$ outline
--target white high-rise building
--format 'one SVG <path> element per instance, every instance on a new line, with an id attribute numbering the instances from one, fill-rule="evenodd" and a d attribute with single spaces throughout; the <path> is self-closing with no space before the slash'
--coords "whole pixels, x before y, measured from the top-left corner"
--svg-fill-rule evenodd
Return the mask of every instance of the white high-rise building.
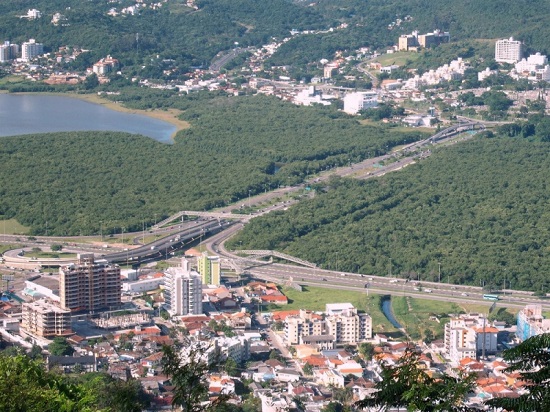
<path id="1" fill-rule="evenodd" d="M 495 51 L 495 61 L 500 62 L 514 64 L 522 59 L 522 43 L 513 39 L 513 36 L 509 39 L 501 39 L 496 42 Z"/>
<path id="2" fill-rule="evenodd" d="M 196 271 L 191 271 L 189 262 L 183 257 L 181 267 L 169 268 L 165 274 L 165 288 L 164 293 L 165 303 L 169 313 L 173 316 L 194 315 L 198 315 L 202 313 L 202 286 L 201 277 Z"/>
<path id="3" fill-rule="evenodd" d="M 43 44 L 39 43 L 36 43 L 35 39 L 30 39 L 29 42 L 24 42 L 21 47 L 22 57 L 22 61 L 29 61 L 38 56 L 43 54 Z"/>
<path id="4" fill-rule="evenodd" d="M 345 96 L 343 100 L 344 104 L 344 112 L 351 114 L 356 114 L 360 111 L 369 108 L 373 108 L 377 107 L 378 103 L 378 94 L 375 92 L 357 92 L 355 93 L 350 93 Z"/>

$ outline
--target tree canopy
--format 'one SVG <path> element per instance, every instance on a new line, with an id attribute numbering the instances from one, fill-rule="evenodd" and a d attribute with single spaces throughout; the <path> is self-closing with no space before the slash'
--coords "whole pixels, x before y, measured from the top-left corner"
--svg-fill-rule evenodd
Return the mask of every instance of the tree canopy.
<path id="1" fill-rule="evenodd" d="M 510 412 L 520 412 L 543 411 L 550 410 L 550 333 L 546 333 L 529 338 L 519 345 L 504 352 L 504 360 L 511 363 L 506 372 L 518 372 L 527 391 L 516 398 L 495 398 L 487 401 L 487 405 L 497 408 L 501 408 Z"/>
<path id="2" fill-rule="evenodd" d="M 491 284 L 492 288 L 508 287 L 539 291 L 545 288 L 549 255 L 543 251 L 548 247 L 547 171 L 550 166 L 550 153 L 547 143 L 521 139 L 502 138 L 480 139 L 437 150 L 428 158 L 399 172 L 366 181 L 334 179 L 327 184 L 317 186 L 315 197 L 301 202 L 284 213 L 275 213 L 253 220 L 228 245 L 234 249 L 243 248 L 275 249 L 302 258 L 326 268 L 368 274 L 384 275 L 390 271 L 405 278 L 438 281 L 438 263 L 441 263 L 442 281 L 458 284 Z"/>
<path id="3" fill-rule="evenodd" d="M 141 231 L 144 223 L 150 224 L 155 214 L 160 218 L 182 210 L 202 210 L 222 206 L 281 185 L 295 184 L 312 173 L 366 158 L 386 151 L 395 145 L 420 139 L 423 135 L 417 132 L 399 132 L 383 126 L 363 126 L 355 119 L 331 109 L 300 107 L 271 98 L 259 96 L 238 98 L 218 97 L 199 102 L 185 111 L 184 118 L 192 127 L 179 133 L 174 145 L 165 145 L 144 137 L 120 133 L 80 132 L 0 138 L 0 180 L 1 184 L 0 213 L 4 218 L 15 218 L 38 234 L 99 234 L 102 225 L 104 234 L 124 231 Z M 159 96 L 161 103 L 166 98 Z"/>

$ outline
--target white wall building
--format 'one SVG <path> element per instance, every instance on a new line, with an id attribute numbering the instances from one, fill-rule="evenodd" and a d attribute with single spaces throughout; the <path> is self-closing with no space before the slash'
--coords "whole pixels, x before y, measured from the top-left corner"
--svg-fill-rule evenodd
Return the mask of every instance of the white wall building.
<path id="1" fill-rule="evenodd" d="M 43 44 L 39 43 L 36 43 L 35 39 L 31 39 L 27 42 L 24 42 L 21 47 L 22 56 L 22 60 L 27 62 L 42 54 L 43 54 Z"/>
<path id="2" fill-rule="evenodd" d="M 164 292 L 165 302 L 169 312 L 172 316 L 195 315 L 202 314 L 202 284 L 200 275 L 196 271 L 191 271 L 189 261 L 183 258 L 181 267 L 169 268 L 165 273 L 165 288 Z"/>
<path id="3" fill-rule="evenodd" d="M 362 110 L 370 108 L 374 108 L 378 106 L 378 94 L 375 92 L 356 92 L 354 93 L 350 93 L 345 96 L 343 100 L 344 104 L 344 107 L 343 111 L 349 114 L 356 114 Z"/>
<path id="4" fill-rule="evenodd" d="M 522 43 L 513 39 L 513 36 L 509 39 L 502 39 L 497 41 L 495 47 L 495 59 L 497 62 L 508 63 L 513 64 L 521 60 L 522 56 Z"/>
<path id="5" fill-rule="evenodd" d="M 486 355 L 497 352 L 497 338 L 498 330 L 492 326 L 483 314 L 472 314 L 470 315 L 461 315 L 460 317 L 451 319 L 445 326 L 445 350 L 446 354 L 452 362 L 457 363 L 461 360 L 468 357 L 474 359 L 484 351 Z"/>
<path id="6" fill-rule="evenodd" d="M 122 291 L 128 293 L 140 293 L 155 290 L 159 288 L 164 282 L 164 278 L 149 278 L 141 280 L 124 282 L 122 284 Z"/>
<path id="7" fill-rule="evenodd" d="M 541 54 L 537 52 L 536 54 L 530 56 L 526 59 L 524 58 L 515 64 L 515 69 L 519 74 L 524 73 L 530 74 L 542 68 L 548 64 L 548 60 L 546 56 Z"/>

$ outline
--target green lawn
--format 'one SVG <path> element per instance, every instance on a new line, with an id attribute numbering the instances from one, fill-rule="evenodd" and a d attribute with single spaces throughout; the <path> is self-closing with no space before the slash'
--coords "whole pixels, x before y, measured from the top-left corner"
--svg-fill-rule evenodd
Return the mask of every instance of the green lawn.
<path id="1" fill-rule="evenodd" d="M 479 312 L 487 313 L 490 305 L 479 303 L 457 303 L 414 298 L 406 296 L 392 296 L 392 307 L 395 317 L 407 331 L 412 339 L 420 339 L 426 337 L 426 331 L 430 330 L 434 338 L 442 338 L 445 324 L 449 319 L 448 314 L 469 313 Z M 304 286 L 302 292 L 289 287 L 283 287 L 282 292 L 289 298 L 289 304 L 278 308 L 282 310 L 289 310 L 304 309 L 316 311 L 324 311 L 326 303 L 349 302 L 361 311 L 369 313 L 373 320 L 373 332 L 396 335 L 397 330 L 389 322 L 380 309 L 380 295 L 370 293 L 367 298 L 366 292 L 338 290 L 308 286 Z M 437 315 L 439 322 L 431 316 Z M 518 311 L 508 310 L 513 313 Z"/>
<path id="2" fill-rule="evenodd" d="M 30 228 L 22 225 L 15 219 L 8 219 L 4 220 L 0 220 L 0 229 L 1 233 L 6 234 L 25 234 L 29 232 Z"/>
<path id="3" fill-rule="evenodd" d="M 378 57 L 374 60 L 384 66 L 394 65 L 403 66 L 409 61 L 413 62 L 417 60 L 420 56 L 420 54 L 415 52 L 405 52 L 404 51 L 400 52 L 392 53 L 388 54 L 384 54 Z"/>
<path id="4" fill-rule="evenodd" d="M 9 250 L 21 248 L 23 246 L 19 244 L 0 244 L 0 254 L 2 254 L 7 251 Z"/>
<path id="5" fill-rule="evenodd" d="M 426 337 L 426 331 L 430 330 L 434 337 L 439 338 L 443 337 L 445 323 L 449 320 L 448 314 L 464 312 L 469 313 L 487 313 L 490 306 L 478 303 L 467 304 L 414 298 L 406 296 L 392 296 L 392 307 L 396 318 L 408 332 L 412 339 L 420 339 Z M 435 320 L 429 320 L 433 315 L 437 315 L 439 322 Z M 513 309 L 508 311 L 512 313 L 517 312 Z"/>
<path id="6" fill-rule="evenodd" d="M 76 257 L 76 253 L 60 252 L 54 252 L 36 251 L 33 251 L 29 252 L 25 252 L 25 257 L 36 258 L 72 258 Z"/>

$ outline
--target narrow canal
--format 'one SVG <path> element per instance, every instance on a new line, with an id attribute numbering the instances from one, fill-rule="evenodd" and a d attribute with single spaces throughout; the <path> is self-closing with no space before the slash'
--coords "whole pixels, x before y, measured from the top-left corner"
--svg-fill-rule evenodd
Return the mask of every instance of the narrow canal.
<path id="1" fill-rule="evenodd" d="M 391 301 L 391 296 L 384 296 L 382 299 L 382 305 L 381 309 L 385 316 L 392 325 L 398 329 L 402 329 L 403 328 L 395 318 L 392 310 Z"/>

